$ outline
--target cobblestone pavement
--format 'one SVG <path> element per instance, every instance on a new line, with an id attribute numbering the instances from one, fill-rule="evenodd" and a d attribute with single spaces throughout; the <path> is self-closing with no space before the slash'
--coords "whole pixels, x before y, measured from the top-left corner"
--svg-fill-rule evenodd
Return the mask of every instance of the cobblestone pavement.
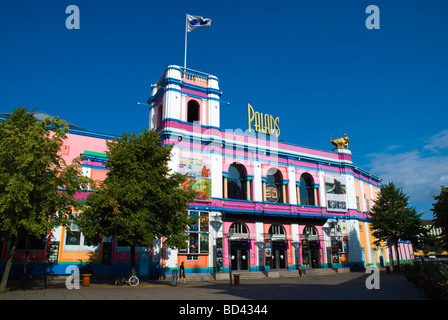
<path id="1" fill-rule="evenodd" d="M 139 286 L 134 288 L 129 286 L 117 287 L 110 284 L 93 283 L 89 286 L 70 290 L 65 287 L 65 283 L 50 284 L 45 288 L 40 284 L 36 284 L 24 290 L 12 288 L 5 293 L 0 293 L 0 300 L 153 300 L 193 300 L 197 301 L 204 300 L 426 300 L 422 292 L 405 279 L 404 275 L 380 273 L 379 289 L 367 289 L 366 280 L 369 275 L 361 272 L 353 272 L 327 275 L 308 275 L 301 278 L 251 279 L 241 279 L 240 285 L 230 285 L 228 281 L 193 281 L 175 286 L 171 286 L 168 282 L 141 282 Z"/>

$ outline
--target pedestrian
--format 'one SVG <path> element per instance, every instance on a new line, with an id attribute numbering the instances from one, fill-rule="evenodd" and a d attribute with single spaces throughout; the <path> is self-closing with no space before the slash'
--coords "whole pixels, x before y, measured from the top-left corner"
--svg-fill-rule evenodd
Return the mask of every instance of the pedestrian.
<path id="1" fill-rule="evenodd" d="M 299 261 L 298 259 L 297 261 L 297 268 L 299 273 L 299 277 L 302 278 L 302 266 Z"/>
<path id="2" fill-rule="evenodd" d="M 186 283 L 185 270 L 184 266 L 184 262 L 182 260 L 181 266 L 179 268 L 179 275 L 178 282 L 182 277 L 185 285 Z"/>

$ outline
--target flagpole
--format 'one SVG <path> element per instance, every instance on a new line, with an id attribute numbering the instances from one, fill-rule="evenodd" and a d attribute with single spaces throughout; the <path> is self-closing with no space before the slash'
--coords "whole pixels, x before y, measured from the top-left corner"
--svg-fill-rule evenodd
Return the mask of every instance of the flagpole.
<path id="1" fill-rule="evenodd" d="M 186 14 L 186 18 L 185 33 L 185 46 L 184 61 L 184 69 L 186 69 L 186 65 L 187 51 L 187 19 L 188 19 Z"/>

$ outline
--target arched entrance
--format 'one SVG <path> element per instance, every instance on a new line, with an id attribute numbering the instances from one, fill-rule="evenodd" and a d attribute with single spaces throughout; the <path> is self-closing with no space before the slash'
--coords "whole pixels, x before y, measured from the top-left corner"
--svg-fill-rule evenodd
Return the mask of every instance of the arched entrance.
<path id="1" fill-rule="evenodd" d="M 230 226 L 229 230 L 229 234 L 230 238 L 229 245 L 231 268 L 232 271 L 244 271 L 249 270 L 249 255 L 250 251 L 249 244 L 249 234 L 248 229 L 246 225 L 240 222 L 235 222 Z"/>
<path id="2" fill-rule="evenodd" d="M 287 269 L 287 251 L 286 234 L 285 230 L 282 225 L 277 224 L 273 224 L 269 229 L 269 234 L 272 242 L 271 257 L 268 265 L 270 265 L 271 269 L 277 270 L 278 269 Z"/>

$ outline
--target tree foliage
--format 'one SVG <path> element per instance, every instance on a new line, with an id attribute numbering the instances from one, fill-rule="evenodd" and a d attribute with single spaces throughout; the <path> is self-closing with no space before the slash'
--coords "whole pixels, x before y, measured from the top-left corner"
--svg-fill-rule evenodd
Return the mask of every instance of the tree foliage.
<path id="1" fill-rule="evenodd" d="M 382 186 L 379 194 L 370 212 L 372 233 L 376 240 L 374 245 L 378 245 L 382 242 L 386 242 L 389 246 L 395 245 L 397 251 L 398 263 L 399 263 L 398 245 L 400 240 L 410 240 L 414 245 L 418 246 L 422 235 L 427 231 L 422 227 L 420 218 L 422 214 L 417 214 L 415 208 L 409 206 L 409 197 L 404 194 L 401 188 L 396 188 L 394 184 L 391 182 Z"/>
<path id="2" fill-rule="evenodd" d="M 442 232 L 441 237 L 443 247 L 448 251 L 448 188 L 442 186 L 440 194 L 434 197 L 437 202 L 433 204 L 433 208 L 434 226 L 441 228 Z"/>
<path id="3" fill-rule="evenodd" d="M 97 243 L 101 240 L 101 236 L 117 236 L 121 241 L 125 241 L 131 248 L 131 272 L 135 274 L 135 263 L 134 258 L 135 246 L 152 244 L 155 239 L 164 239 L 168 246 L 184 247 L 188 236 L 187 230 L 192 221 L 185 212 L 188 207 L 188 203 L 194 201 L 194 193 L 182 190 L 181 183 L 186 180 L 182 174 L 170 172 L 168 166 L 172 145 L 163 146 L 159 145 L 159 136 L 156 132 L 144 130 L 140 135 L 123 133 L 121 137 L 107 143 L 108 147 L 107 155 L 108 159 L 106 166 L 109 170 L 105 180 L 97 183 L 92 192 L 86 199 L 87 206 L 83 213 L 79 215 L 78 220 L 81 230 L 88 238 Z"/>
<path id="4" fill-rule="evenodd" d="M 66 122 L 56 117 L 50 117 L 37 122 L 32 112 L 28 112 L 26 108 L 19 107 L 14 110 L 9 119 L 3 120 L 0 124 L 0 232 L 9 238 L 11 245 L 11 254 L 7 262 L 1 285 L 1 290 L 5 289 L 18 239 L 29 235 L 40 236 L 46 234 L 52 229 L 65 223 L 74 210 L 79 210 L 81 205 L 75 197 L 76 193 L 86 187 L 88 180 L 83 177 L 79 158 L 74 160 L 72 164 L 67 165 L 59 153 L 61 144 L 66 137 L 68 126 Z"/>

